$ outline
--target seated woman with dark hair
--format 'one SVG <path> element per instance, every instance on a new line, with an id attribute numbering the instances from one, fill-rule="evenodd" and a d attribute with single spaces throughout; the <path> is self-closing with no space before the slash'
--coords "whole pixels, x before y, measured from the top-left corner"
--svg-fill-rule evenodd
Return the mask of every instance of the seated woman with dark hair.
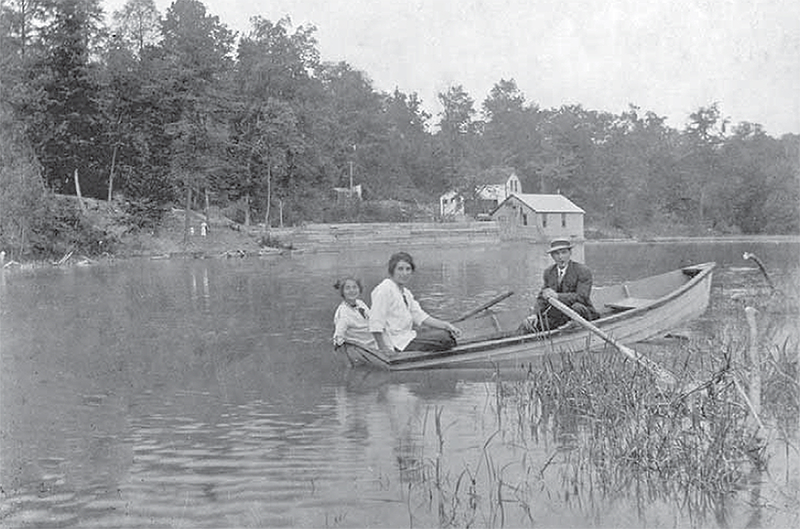
<path id="1" fill-rule="evenodd" d="M 371 296 L 372 310 L 369 322 L 369 329 L 374 336 L 380 350 L 387 352 L 392 351 L 439 351 L 449 349 L 456 345 L 456 339 L 461 333 L 460 329 L 448 322 L 432 317 L 424 311 L 406 286 L 410 279 L 415 268 L 413 259 L 408 253 L 400 252 L 392 255 L 389 261 L 388 268 L 389 277 L 385 279 L 373 289 Z M 414 330 L 414 325 L 428 327 L 419 331 Z"/>
<path id="2" fill-rule="evenodd" d="M 334 286 L 340 293 L 343 299 L 337 308 L 334 317 L 334 323 L 335 329 L 333 337 L 333 341 L 336 346 L 342 345 L 346 340 L 370 348 L 377 348 L 377 344 L 369 329 L 370 310 L 366 303 L 359 298 L 363 289 L 360 280 L 352 277 L 347 277 L 337 281 Z"/>

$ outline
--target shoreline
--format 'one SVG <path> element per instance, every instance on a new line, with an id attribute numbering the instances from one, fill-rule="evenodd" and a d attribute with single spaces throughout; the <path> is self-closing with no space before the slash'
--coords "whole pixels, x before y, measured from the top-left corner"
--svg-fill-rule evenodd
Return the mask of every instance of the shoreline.
<path id="1" fill-rule="evenodd" d="M 798 235 L 732 235 L 710 236 L 665 236 L 634 238 L 629 239 L 621 238 L 587 239 L 584 242 L 588 244 L 601 243 L 599 244 L 612 243 L 652 244 L 689 242 L 696 243 L 741 243 L 754 242 L 767 243 L 771 242 L 778 243 L 800 243 L 800 234 Z"/>
<path id="2" fill-rule="evenodd" d="M 323 253 L 337 253 L 349 251 L 362 251 L 366 249 L 364 244 L 348 244 L 344 241 L 338 241 L 336 245 L 324 244 L 311 244 L 307 247 L 281 249 L 268 247 L 255 250 L 232 249 L 223 251 L 199 248 L 195 244 L 190 248 L 166 252 L 156 250 L 114 254 L 108 254 L 92 257 L 68 254 L 56 261 L 48 260 L 18 261 L 6 259 L 4 255 L 0 257 L 0 270 L 5 271 L 94 266 L 98 264 L 139 259 L 156 260 L 253 258 L 275 257 Z M 738 243 L 800 244 L 800 235 L 727 235 L 723 236 L 679 236 L 636 238 L 619 238 L 585 239 L 583 244 L 590 245 L 619 244 L 639 245 L 689 243 L 723 244 Z M 422 236 L 412 244 L 417 247 L 432 246 L 457 246 L 465 244 L 465 241 L 455 238 L 449 242 L 433 236 L 429 241 Z M 472 244 L 511 243 L 523 241 L 501 240 L 489 241 L 482 239 L 468 242 Z M 393 241 L 382 241 L 373 244 L 393 244 Z M 532 244 L 537 241 L 524 241 Z M 277 234 L 279 228 L 272 231 Z"/>

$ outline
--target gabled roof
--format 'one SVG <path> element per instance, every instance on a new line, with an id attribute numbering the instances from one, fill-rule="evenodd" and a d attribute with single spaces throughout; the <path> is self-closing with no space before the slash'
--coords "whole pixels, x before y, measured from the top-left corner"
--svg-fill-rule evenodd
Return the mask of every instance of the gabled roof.
<path id="1" fill-rule="evenodd" d="M 479 185 L 494 185 L 505 184 L 511 176 L 515 174 L 514 169 L 509 167 L 496 167 L 486 170 L 481 173 L 478 178 Z"/>
<path id="2" fill-rule="evenodd" d="M 515 197 L 537 213 L 586 213 L 579 207 L 562 195 L 558 194 L 523 194 L 513 194 L 508 197 L 491 212 L 494 213 L 507 202 Z"/>

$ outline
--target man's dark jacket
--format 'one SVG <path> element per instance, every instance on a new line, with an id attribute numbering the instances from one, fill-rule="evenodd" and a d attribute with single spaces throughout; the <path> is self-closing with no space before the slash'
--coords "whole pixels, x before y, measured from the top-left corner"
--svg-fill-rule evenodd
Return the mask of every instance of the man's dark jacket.
<path id="1" fill-rule="evenodd" d="M 570 260 L 560 286 L 558 282 L 558 274 L 557 265 L 555 264 L 546 269 L 543 275 L 544 287 L 549 287 L 557 292 L 559 301 L 571 307 L 574 303 L 580 303 L 593 311 L 595 311 L 590 298 L 592 286 L 592 273 L 588 266 Z M 546 301 L 542 299 L 545 307 L 548 305 Z"/>

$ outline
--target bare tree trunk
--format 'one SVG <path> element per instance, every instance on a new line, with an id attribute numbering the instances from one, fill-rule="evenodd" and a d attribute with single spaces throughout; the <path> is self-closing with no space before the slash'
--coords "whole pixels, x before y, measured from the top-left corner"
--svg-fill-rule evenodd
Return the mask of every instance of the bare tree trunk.
<path id="1" fill-rule="evenodd" d="M 17 256 L 20 260 L 23 255 L 26 247 L 27 246 L 25 225 L 20 226 L 19 249 Z"/>
<path id="2" fill-rule="evenodd" d="M 250 213 L 250 207 L 251 203 L 250 194 L 250 188 L 252 180 L 252 156 L 249 155 L 247 165 L 247 173 L 248 177 L 246 182 L 248 190 L 245 195 L 245 226 L 249 227 L 251 222 Z"/>
<path id="3" fill-rule="evenodd" d="M 191 187 L 187 186 L 186 193 L 185 213 L 184 218 L 184 236 L 183 241 L 184 245 L 187 245 L 189 241 L 189 214 L 191 203 L 192 198 L 192 194 Z"/>
<path id="4" fill-rule="evenodd" d="M 270 229 L 270 216 L 271 194 L 271 162 L 268 158 L 267 171 L 267 200 L 265 218 L 265 231 L 268 236 Z"/>
<path id="5" fill-rule="evenodd" d="M 86 212 L 85 206 L 82 200 L 81 191 L 79 181 L 78 171 L 77 167 L 74 171 L 74 180 L 76 192 L 81 213 L 85 214 Z"/>
<path id="6" fill-rule="evenodd" d="M 279 220 L 280 218 L 279 224 L 280 228 L 284 228 L 283 221 L 283 201 L 281 198 L 279 201 Z"/>
<path id="7" fill-rule="evenodd" d="M 118 143 L 115 143 L 112 155 L 111 169 L 110 170 L 108 192 L 108 199 L 107 197 L 108 202 L 111 202 L 112 198 L 113 184 L 115 167 L 115 163 L 118 149 Z"/>
<path id="8" fill-rule="evenodd" d="M 205 217 L 205 221 L 207 226 L 210 226 L 209 216 L 209 212 L 210 202 L 208 190 L 206 187 L 204 190 L 205 198 L 204 211 Z"/>

